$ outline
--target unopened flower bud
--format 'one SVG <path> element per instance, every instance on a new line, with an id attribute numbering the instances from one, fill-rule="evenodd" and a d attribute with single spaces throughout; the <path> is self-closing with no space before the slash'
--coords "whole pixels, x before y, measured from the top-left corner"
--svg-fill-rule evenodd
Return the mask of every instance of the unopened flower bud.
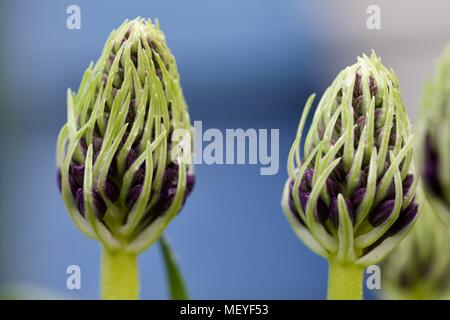
<path id="1" fill-rule="evenodd" d="M 408 232 L 417 214 L 417 205 L 414 198 L 418 178 L 414 171 L 410 125 L 400 95 L 398 82 L 393 72 L 385 68 L 374 53 L 369 57 L 362 55 L 354 65 L 344 69 L 322 96 L 316 110 L 302 149 L 301 145 L 303 129 L 315 96 L 310 97 L 303 112 L 297 135 L 290 152 L 288 162 L 289 177 L 284 190 L 282 203 L 284 210 L 296 233 L 312 250 L 329 259 L 364 266 L 377 262 L 393 249 Z"/>
<path id="2" fill-rule="evenodd" d="M 420 124 L 418 149 L 417 156 L 420 167 L 425 189 L 428 194 L 430 202 L 434 209 L 433 211 L 439 215 L 443 221 L 450 225 L 450 101 L 450 46 L 448 46 L 437 64 L 435 74 L 425 87 L 420 116 Z"/>
<path id="3" fill-rule="evenodd" d="M 171 138 L 174 130 L 183 130 L 190 135 L 192 131 L 187 107 L 181 88 L 175 60 L 166 44 L 165 37 L 157 24 L 139 18 L 125 23 L 111 33 L 97 62 L 87 68 L 77 92 L 67 91 L 68 119 L 59 136 L 57 150 L 58 181 L 66 206 L 75 224 L 88 236 L 100 240 L 107 249 L 121 249 L 137 253 L 145 249 L 158 239 L 168 224 L 180 211 L 195 182 L 192 163 L 186 160 L 181 142 Z"/>
<path id="4" fill-rule="evenodd" d="M 450 230 L 438 221 L 428 201 L 424 201 L 420 215 L 415 226 L 411 232 L 393 252 L 389 254 L 380 266 L 382 273 L 382 292 L 384 297 L 390 299 L 405 299 L 409 300 L 424 299 L 450 299 Z"/>

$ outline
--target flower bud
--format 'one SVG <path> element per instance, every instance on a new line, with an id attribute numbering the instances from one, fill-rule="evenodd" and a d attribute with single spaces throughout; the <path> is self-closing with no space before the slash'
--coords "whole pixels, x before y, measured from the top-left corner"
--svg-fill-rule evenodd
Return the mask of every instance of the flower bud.
<path id="1" fill-rule="evenodd" d="M 435 74 L 425 87 L 420 115 L 419 138 L 417 157 L 420 166 L 425 188 L 429 196 L 430 202 L 434 208 L 436 213 L 446 222 L 450 225 L 450 47 L 449 45 L 437 64 Z"/>
<path id="2" fill-rule="evenodd" d="M 420 215 L 415 226 L 411 232 L 393 252 L 389 254 L 385 260 L 381 263 L 383 296 L 389 299 L 410 299 L 414 300 L 419 299 L 450 299 L 450 234 L 448 227 L 444 227 L 436 218 L 428 202 L 424 202 Z"/>
<path id="3" fill-rule="evenodd" d="M 385 68 L 374 53 L 369 57 L 362 55 L 354 65 L 344 69 L 325 92 L 318 105 L 304 143 L 302 159 L 300 155 L 300 144 L 305 123 L 314 99 L 314 95 L 308 99 L 301 118 L 297 135 L 289 154 L 288 165 L 288 179 L 283 193 L 282 206 L 295 232 L 313 251 L 329 259 L 336 259 L 344 263 L 353 263 L 365 266 L 379 261 L 398 244 L 410 229 L 417 213 L 417 205 L 414 198 L 418 178 L 414 171 L 410 125 L 400 95 L 398 82 L 393 72 Z"/>
<path id="4" fill-rule="evenodd" d="M 138 253 L 148 247 L 158 239 L 167 225 L 181 209 L 195 182 L 192 163 L 186 159 L 181 141 L 171 137 L 174 130 L 183 130 L 191 137 L 192 129 L 186 104 L 180 85 L 176 62 L 167 45 L 164 36 L 157 23 L 138 18 L 124 23 L 111 33 L 97 62 L 87 68 L 77 92 L 67 91 L 68 118 L 60 133 L 57 148 L 58 183 L 67 208 L 75 224 L 88 236 L 98 240 L 108 249 L 119 248 Z"/>

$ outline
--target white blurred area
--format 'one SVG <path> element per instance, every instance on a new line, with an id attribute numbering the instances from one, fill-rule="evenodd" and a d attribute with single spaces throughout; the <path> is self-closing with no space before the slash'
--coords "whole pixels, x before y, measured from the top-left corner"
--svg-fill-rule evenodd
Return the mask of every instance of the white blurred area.
<path id="1" fill-rule="evenodd" d="M 311 11 L 310 16 L 316 21 L 312 21 L 329 44 L 330 58 L 336 57 L 340 64 L 337 70 L 354 63 L 356 56 L 362 53 L 370 53 L 372 48 L 381 57 L 384 64 L 395 71 L 399 79 L 404 103 L 413 121 L 416 121 L 422 94 L 423 85 L 432 73 L 436 60 L 450 41 L 450 1 L 446 0 L 380 0 L 376 1 L 356 0 L 343 0 L 339 1 L 316 1 L 317 6 L 306 8 L 305 4 L 298 9 Z M 381 11 L 381 30 L 369 30 L 365 24 L 369 16 L 366 12 L 369 5 L 377 5 Z"/>

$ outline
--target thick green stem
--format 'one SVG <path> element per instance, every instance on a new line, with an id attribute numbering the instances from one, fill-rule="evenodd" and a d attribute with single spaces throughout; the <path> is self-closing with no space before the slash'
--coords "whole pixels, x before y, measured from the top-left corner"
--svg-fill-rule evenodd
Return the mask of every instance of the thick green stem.
<path id="1" fill-rule="evenodd" d="M 139 279 L 138 270 L 137 255 L 122 251 L 110 251 L 103 248 L 101 266 L 101 298 L 108 300 L 134 300 L 139 298 Z"/>
<path id="2" fill-rule="evenodd" d="M 328 297 L 329 300 L 361 300 L 363 297 L 363 274 L 364 268 L 353 264 L 344 264 L 334 259 L 329 261 Z"/>

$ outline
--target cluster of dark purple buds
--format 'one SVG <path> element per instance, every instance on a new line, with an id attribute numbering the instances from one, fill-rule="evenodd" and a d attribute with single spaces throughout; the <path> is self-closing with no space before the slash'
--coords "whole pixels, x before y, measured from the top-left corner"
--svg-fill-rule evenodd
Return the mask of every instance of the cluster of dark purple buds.
<path id="1" fill-rule="evenodd" d="M 170 163 L 166 169 L 163 176 L 161 189 L 157 197 L 157 200 L 149 213 L 152 217 L 157 218 L 169 208 L 175 196 L 178 184 L 178 165 L 174 163 Z M 70 166 L 69 181 L 72 194 L 76 202 L 79 213 L 84 217 L 84 201 L 83 194 L 84 166 L 75 163 Z M 131 209 L 139 197 L 142 191 L 145 174 L 145 166 L 141 166 L 134 176 L 133 183 L 125 202 L 128 209 Z M 112 202 L 116 202 L 121 194 L 118 186 L 111 177 L 107 179 L 104 189 L 106 197 Z M 93 190 L 93 194 L 97 217 L 102 220 L 106 211 L 106 205 L 98 190 Z M 195 182 L 195 175 L 189 173 L 186 178 L 186 189 L 183 204 L 194 188 Z M 57 182 L 61 193 L 61 173 L 58 169 Z M 127 163 L 130 161 L 131 155 L 127 159 Z M 130 155 L 136 152 L 132 151 Z"/>
<path id="2" fill-rule="evenodd" d="M 328 258 L 336 256 L 346 261 L 365 265 L 379 260 L 395 247 L 388 243 L 399 242 L 409 230 L 418 213 L 418 205 L 415 198 L 417 179 L 414 169 L 410 125 L 400 97 L 398 84 L 395 75 L 383 66 L 374 53 L 370 58 L 366 56 L 359 58 L 356 64 L 343 70 L 324 94 L 318 105 L 304 143 L 302 160 L 300 157 L 300 146 L 303 128 L 314 98 L 310 97 L 305 107 L 296 139 L 289 155 L 288 168 L 289 176 L 283 196 L 283 208 L 296 233 L 311 249 Z M 338 231 L 342 227 L 340 217 L 345 217 L 345 229 L 348 234 Z M 376 248 L 387 247 L 384 251 Z"/>
<path id="3" fill-rule="evenodd" d="M 326 181 L 326 187 L 331 199 L 329 205 L 320 197 L 317 202 L 315 212 L 317 221 L 325 226 L 328 219 L 336 229 L 339 225 L 339 221 L 337 201 L 337 196 L 342 192 L 340 186 L 343 182 L 339 183 L 334 177 L 329 177 Z M 392 185 L 384 199 L 369 212 L 368 221 L 372 227 L 376 227 L 382 224 L 393 213 L 395 202 L 395 192 L 394 185 Z M 390 228 L 386 235 L 391 235 L 397 233 L 412 222 L 418 212 L 418 206 L 415 201 L 411 201 L 409 205 L 401 211 L 397 220 Z M 347 198 L 345 198 L 346 205 L 353 225 L 355 225 L 356 219 L 356 213 L 362 201 L 367 189 L 362 185 L 357 189 Z M 315 171 L 311 168 L 306 170 L 304 177 L 298 190 L 301 208 L 305 212 L 312 188 L 312 179 Z M 294 181 L 291 180 L 289 186 L 290 195 L 289 198 L 289 206 L 296 219 L 305 227 L 305 222 L 301 218 L 301 214 L 295 207 L 294 200 L 292 195 L 293 191 Z M 408 174 L 403 183 L 403 195 L 406 196 L 413 182 L 414 178 L 412 174 Z"/>
<path id="4" fill-rule="evenodd" d="M 79 215 L 86 219 L 86 196 L 93 205 L 96 219 L 114 236 L 135 238 L 158 218 L 167 215 L 169 220 L 178 213 L 194 187 L 195 181 L 192 164 L 183 162 L 182 154 L 173 151 L 182 150 L 178 141 L 171 140 L 173 131 L 180 129 L 188 132 L 192 130 L 187 109 L 180 84 L 175 61 L 167 46 L 162 31 L 148 20 L 136 19 L 125 23 L 111 34 L 99 59 L 95 65 L 88 68 L 76 94 L 69 92 L 68 99 L 69 109 L 68 122 L 61 131 L 58 143 L 58 183 L 71 216 L 84 231 L 91 229 L 88 224 L 75 217 L 71 207 L 76 207 Z M 114 230 L 130 223 L 132 213 L 139 220 L 134 231 Z M 177 197 L 182 201 L 175 201 Z"/>

